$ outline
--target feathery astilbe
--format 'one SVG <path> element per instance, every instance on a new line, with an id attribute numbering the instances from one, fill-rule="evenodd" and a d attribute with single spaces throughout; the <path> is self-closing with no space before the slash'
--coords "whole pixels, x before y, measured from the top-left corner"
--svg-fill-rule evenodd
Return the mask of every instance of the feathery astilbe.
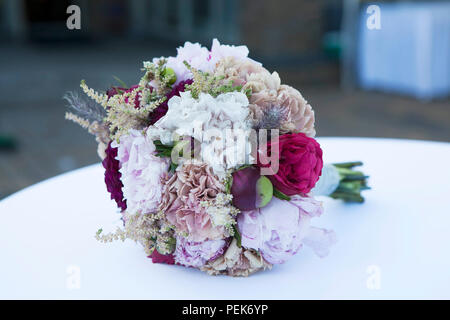
<path id="1" fill-rule="evenodd" d="M 66 93 L 62 98 L 68 102 L 68 108 L 73 111 L 72 113 L 76 115 L 80 118 L 87 120 L 91 123 L 96 121 L 101 123 L 106 115 L 106 112 L 104 108 L 94 101 L 89 99 L 85 99 L 79 96 L 80 95 L 76 92 L 71 91 Z"/>
<path id="2" fill-rule="evenodd" d="M 171 254 L 175 248 L 175 244 L 174 231 L 163 223 L 164 219 L 163 220 L 164 213 L 162 212 L 151 214 L 131 214 L 123 212 L 124 228 L 117 228 L 115 232 L 104 234 L 102 229 L 98 230 L 95 236 L 96 240 L 105 243 L 120 240 L 130 239 L 143 245 L 145 252 L 149 257 L 155 249 L 160 253 L 164 255 Z"/>
<path id="3" fill-rule="evenodd" d="M 185 86 L 185 90 L 191 91 L 192 97 L 197 99 L 201 92 L 209 94 L 214 97 L 224 93 L 237 91 L 242 92 L 248 96 L 252 95 L 251 94 L 251 90 L 243 90 L 242 85 L 234 86 L 232 80 L 226 80 L 224 76 L 217 76 L 197 69 L 192 67 L 188 62 L 184 61 L 184 64 L 193 75 L 193 83 Z"/>

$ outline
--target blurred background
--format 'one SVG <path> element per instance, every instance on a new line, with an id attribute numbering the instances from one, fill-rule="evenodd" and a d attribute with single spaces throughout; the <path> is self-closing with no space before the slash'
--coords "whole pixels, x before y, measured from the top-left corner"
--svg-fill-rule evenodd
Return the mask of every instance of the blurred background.
<path id="1" fill-rule="evenodd" d="M 214 37 L 226 44 L 247 44 L 251 57 L 262 62 L 270 71 L 278 71 L 283 82 L 299 89 L 315 110 L 318 136 L 348 136 L 381 137 L 450 141 L 450 1 L 432 1 L 280 0 L 94 0 L 0 0 L 0 199 L 14 192 L 39 181 L 98 161 L 94 138 L 75 124 L 64 120 L 65 106 L 62 96 L 69 90 L 78 90 L 80 79 L 85 79 L 89 86 L 103 91 L 115 83 L 114 75 L 130 85 L 135 84 L 141 76 L 142 61 L 157 56 L 176 54 L 176 47 L 187 41 L 200 42 L 209 48 Z M 68 30 L 66 22 L 71 13 L 65 12 L 72 3 L 81 8 L 81 29 Z"/>

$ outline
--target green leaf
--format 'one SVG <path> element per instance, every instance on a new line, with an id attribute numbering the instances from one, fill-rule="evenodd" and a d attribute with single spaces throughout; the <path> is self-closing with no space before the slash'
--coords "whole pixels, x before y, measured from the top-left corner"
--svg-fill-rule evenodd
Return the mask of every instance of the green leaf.
<path id="1" fill-rule="evenodd" d="M 156 150 L 156 156 L 161 157 L 171 157 L 171 153 L 173 148 L 173 145 L 166 145 L 162 144 L 162 142 L 158 140 L 157 139 L 154 143 Z"/>
<path id="2" fill-rule="evenodd" d="M 226 180 L 225 186 L 226 192 L 227 194 L 231 193 L 231 189 L 233 181 L 233 176 L 229 175 L 231 176 Z"/>
<path id="3" fill-rule="evenodd" d="M 241 236 L 236 226 L 237 225 L 233 225 L 234 234 L 234 238 L 235 238 L 237 242 L 237 245 L 240 249 L 242 245 L 241 244 Z"/>
<path id="4" fill-rule="evenodd" d="M 282 200 L 285 200 L 290 201 L 291 199 L 292 198 L 288 196 L 283 193 L 275 188 L 273 188 L 273 196 L 274 196 Z"/>
<path id="5" fill-rule="evenodd" d="M 113 78 L 124 88 L 128 88 L 128 85 L 127 87 L 126 83 L 116 76 L 113 75 Z"/>
<path id="6" fill-rule="evenodd" d="M 169 168 L 169 172 L 175 173 L 173 172 L 175 172 L 177 167 L 178 167 L 178 165 L 172 162 L 171 161 Z"/>
<path id="7" fill-rule="evenodd" d="M 337 163 L 333 163 L 334 166 L 338 168 L 346 168 L 350 169 L 356 166 L 360 166 L 364 164 L 360 161 L 354 161 L 356 162 L 351 162 Z"/>

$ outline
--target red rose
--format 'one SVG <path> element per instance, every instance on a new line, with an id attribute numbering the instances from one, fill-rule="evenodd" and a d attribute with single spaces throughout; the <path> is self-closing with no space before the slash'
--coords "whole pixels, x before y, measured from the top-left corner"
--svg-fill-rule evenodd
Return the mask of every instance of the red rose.
<path id="1" fill-rule="evenodd" d="M 273 175 L 267 175 L 276 189 L 289 196 L 297 194 L 307 194 L 314 187 L 320 176 L 323 165 L 322 152 L 320 146 L 315 139 L 308 137 L 302 133 L 292 133 L 279 136 L 279 141 L 277 143 L 279 147 L 279 168 L 277 173 Z M 276 144 L 269 142 L 267 145 L 267 152 L 266 154 L 270 156 L 272 148 Z M 258 158 L 258 165 L 261 167 L 270 167 L 271 163 L 263 164 Z M 259 156 L 263 159 L 263 154 Z"/>

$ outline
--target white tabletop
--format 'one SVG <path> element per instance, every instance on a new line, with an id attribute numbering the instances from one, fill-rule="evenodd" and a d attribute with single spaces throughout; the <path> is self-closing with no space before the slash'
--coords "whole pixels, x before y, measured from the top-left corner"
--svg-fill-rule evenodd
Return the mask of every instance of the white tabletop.
<path id="1" fill-rule="evenodd" d="M 0 234 L 0 298 L 69 299 L 89 298 L 158 299 L 335 299 L 450 298 L 450 162 L 450 144 L 407 140 L 352 138 L 320 138 L 326 162 L 363 160 L 372 190 L 364 192 L 365 204 L 345 204 L 340 201 L 325 199 L 325 214 L 314 222 L 319 226 L 334 229 L 339 239 L 328 257 L 319 259 L 306 247 L 284 265 L 277 265 L 271 271 L 261 272 L 247 278 L 213 277 L 194 269 L 151 263 L 140 246 L 131 241 L 102 244 L 94 239 L 95 232 L 101 227 L 108 231 L 119 223 L 119 215 L 104 187 L 102 165 L 94 165 L 53 178 L 25 189 L 0 202 L 1 229 Z"/>

